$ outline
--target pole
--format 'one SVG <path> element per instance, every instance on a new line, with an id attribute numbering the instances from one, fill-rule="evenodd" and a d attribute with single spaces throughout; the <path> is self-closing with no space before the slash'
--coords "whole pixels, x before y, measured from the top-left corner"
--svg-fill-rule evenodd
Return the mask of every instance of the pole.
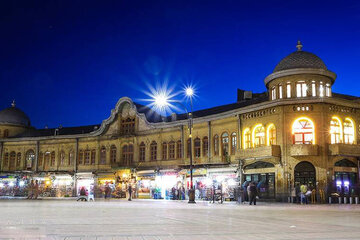
<path id="1" fill-rule="evenodd" d="M 191 112 L 189 114 L 189 128 L 190 146 L 190 152 L 189 150 L 190 156 L 190 184 L 191 186 L 189 192 L 189 199 L 188 203 L 196 203 L 195 200 L 195 191 L 193 187 L 193 167 L 192 150 L 192 125 L 193 125 L 192 121 L 193 117 L 192 114 L 193 110 L 192 101 L 192 97 L 190 97 Z"/>

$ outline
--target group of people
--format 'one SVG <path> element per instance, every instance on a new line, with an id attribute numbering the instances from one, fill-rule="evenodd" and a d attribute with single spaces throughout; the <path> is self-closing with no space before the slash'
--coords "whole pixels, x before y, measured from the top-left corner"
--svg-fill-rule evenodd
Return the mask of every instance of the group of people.
<path id="1" fill-rule="evenodd" d="M 111 198 L 113 190 L 112 191 L 112 187 L 111 189 L 109 182 L 108 184 L 107 182 L 103 190 L 104 198 L 107 199 Z M 131 201 L 132 199 L 133 188 L 131 184 L 129 184 L 127 185 L 128 197 L 128 201 Z M 116 195 L 116 191 L 115 189 L 115 193 Z"/>
<path id="2" fill-rule="evenodd" d="M 39 194 L 39 184 L 38 180 L 35 181 L 33 180 L 32 179 L 28 187 L 28 194 L 27 199 L 37 199 Z"/>

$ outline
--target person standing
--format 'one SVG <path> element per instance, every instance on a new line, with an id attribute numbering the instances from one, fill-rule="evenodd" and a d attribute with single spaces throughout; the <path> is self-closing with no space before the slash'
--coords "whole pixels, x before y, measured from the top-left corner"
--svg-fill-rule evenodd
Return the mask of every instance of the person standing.
<path id="1" fill-rule="evenodd" d="M 306 184 L 302 184 L 300 187 L 301 205 L 302 204 L 307 204 L 307 198 L 306 194 L 308 189 Z"/>
<path id="2" fill-rule="evenodd" d="M 256 185 L 252 182 L 249 185 L 249 195 L 250 201 L 249 199 L 249 203 L 251 206 L 253 202 L 255 206 L 256 205 L 257 189 Z"/>
<path id="3" fill-rule="evenodd" d="M 105 193 L 105 199 L 110 198 L 111 193 L 111 189 L 108 182 L 107 184 L 106 182 Z"/>
<path id="4" fill-rule="evenodd" d="M 33 197 L 34 184 L 34 180 L 31 180 L 31 181 L 28 187 L 28 195 L 27 199 L 32 199 Z"/>
<path id="5" fill-rule="evenodd" d="M 130 182 L 128 186 L 128 190 L 129 196 L 128 201 L 132 201 L 131 197 L 132 199 L 132 186 Z"/>
<path id="6" fill-rule="evenodd" d="M 39 185 L 38 180 L 35 181 L 34 190 L 34 199 L 37 199 L 38 198 L 39 190 Z"/>

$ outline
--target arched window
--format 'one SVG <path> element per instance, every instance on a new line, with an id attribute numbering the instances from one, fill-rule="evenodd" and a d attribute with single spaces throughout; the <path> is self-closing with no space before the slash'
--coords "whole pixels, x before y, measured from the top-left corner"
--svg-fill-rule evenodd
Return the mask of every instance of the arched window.
<path id="1" fill-rule="evenodd" d="M 27 150 L 26 157 L 26 162 L 25 164 L 27 169 L 31 169 L 34 164 L 35 158 L 35 154 L 33 150 L 29 150 L 28 152 Z M 41 165 L 39 162 L 40 167 L 42 164 L 42 158 L 41 160 Z M 40 157 L 43 158 L 43 157 L 44 156 Z M 39 161 L 40 163 L 40 160 Z"/>
<path id="2" fill-rule="evenodd" d="M 295 144 L 315 144 L 315 128 L 313 123 L 309 118 L 303 117 L 295 120 L 292 126 L 293 142 Z"/>
<path id="3" fill-rule="evenodd" d="M 90 150 L 85 150 L 84 153 L 84 165 L 89 165 L 90 163 Z"/>
<path id="4" fill-rule="evenodd" d="M 228 133 L 224 132 L 226 133 L 223 133 L 221 137 L 222 149 L 222 156 L 226 156 L 229 155 L 229 137 Z"/>
<path id="5" fill-rule="evenodd" d="M 39 153 L 39 157 L 38 161 L 39 167 L 43 167 L 43 162 L 44 156 L 43 152 L 41 152 Z M 27 164 L 29 163 L 26 163 L 27 167 L 29 166 Z"/>
<path id="6" fill-rule="evenodd" d="M 244 138 L 243 144 L 244 142 L 243 146 L 244 144 L 243 148 L 246 149 L 251 148 L 251 136 L 250 129 L 248 128 L 246 128 L 243 133 L 243 140 Z"/>
<path id="7" fill-rule="evenodd" d="M 19 153 L 21 152 L 17 153 L 16 162 L 16 166 L 18 169 L 21 165 L 21 153 Z"/>
<path id="8" fill-rule="evenodd" d="M 190 137 L 187 141 L 187 156 L 189 159 L 191 152 L 191 141 Z"/>
<path id="9" fill-rule="evenodd" d="M 68 164 L 69 166 L 73 165 L 74 161 L 74 154 L 72 150 L 70 150 L 69 155 Z"/>
<path id="10" fill-rule="evenodd" d="M 133 145 L 130 144 L 128 148 L 128 165 L 132 165 L 133 161 L 134 148 Z"/>
<path id="11" fill-rule="evenodd" d="M 116 160 L 117 156 L 116 158 L 117 153 L 117 149 L 115 145 L 112 145 L 110 149 L 110 159 L 111 163 L 116 163 L 117 159 Z"/>
<path id="12" fill-rule="evenodd" d="M 341 120 L 337 117 L 332 117 L 331 121 L 330 122 L 330 130 L 331 144 L 341 143 L 342 141 L 342 125 Z"/>
<path id="13" fill-rule="evenodd" d="M 178 142 L 177 140 L 177 158 L 180 159 L 184 156 L 182 156 L 183 154 L 182 150 L 183 152 L 182 143 L 180 139 Z"/>
<path id="14" fill-rule="evenodd" d="M 135 131 L 135 118 L 129 118 L 121 120 L 121 133 L 126 135 L 127 134 L 133 134 Z"/>
<path id="15" fill-rule="evenodd" d="M 150 143 L 150 160 L 152 161 L 156 161 L 157 159 L 157 143 L 155 141 L 152 141 L 151 145 Z"/>
<path id="16" fill-rule="evenodd" d="M 167 143 L 165 142 L 163 142 L 162 147 L 162 159 L 165 160 L 167 159 Z"/>
<path id="17" fill-rule="evenodd" d="M 3 135 L 4 138 L 7 138 L 9 135 L 9 130 L 7 129 L 5 129 Z"/>
<path id="18" fill-rule="evenodd" d="M 55 151 L 52 151 L 51 154 L 51 166 L 55 166 Z"/>
<path id="19" fill-rule="evenodd" d="M 214 155 L 219 155 L 219 139 L 218 135 L 215 135 L 214 138 Z"/>
<path id="20" fill-rule="evenodd" d="M 16 154 L 15 152 L 11 152 L 10 155 L 10 164 L 9 166 L 10 170 L 15 170 L 16 162 L 14 161 L 16 161 L 15 157 L 16 159 Z"/>
<path id="21" fill-rule="evenodd" d="M 175 159 L 175 143 L 174 141 L 170 141 L 169 144 L 169 159 Z"/>
<path id="22" fill-rule="evenodd" d="M 145 150 L 145 146 L 144 142 L 141 142 L 140 146 L 139 147 L 139 161 L 144 162 L 145 162 L 145 158 L 146 154 Z"/>
<path id="23" fill-rule="evenodd" d="M 60 166 L 64 166 L 65 164 L 65 152 L 62 150 L 60 153 Z"/>
<path id="24" fill-rule="evenodd" d="M 96 154 L 96 150 L 94 149 L 92 150 L 91 151 L 91 165 L 95 165 Z"/>
<path id="25" fill-rule="evenodd" d="M 201 144 L 200 137 L 199 139 L 198 137 L 194 139 L 194 152 L 195 158 L 200 158 L 201 154 Z"/>
<path id="26" fill-rule="evenodd" d="M 48 168 L 50 164 L 50 152 L 45 152 L 44 161 L 44 168 Z"/>
<path id="27" fill-rule="evenodd" d="M 4 167 L 8 167 L 9 163 L 9 153 L 5 153 L 4 156 Z"/>
<path id="28" fill-rule="evenodd" d="M 237 143 L 237 135 L 234 131 L 231 135 L 231 155 L 234 155 L 236 153 Z"/>
<path id="29" fill-rule="evenodd" d="M 203 156 L 208 156 L 208 138 L 206 135 L 203 139 Z"/>
<path id="30" fill-rule="evenodd" d="M 103 145 L 100 150 L 100 164 L 106 164 L 106 149 Z"/>
<path id="31" fill-rule="evenodd" d="M 259 124 L 254 127 L 252 135 L 253 141 L 253 147 L 257 147 L 264 146 L 265 144 L 265 128 L 260 124 Z"/>
<path id="32" fill-rule="evenodd" d="M 267 144 L 268 146 L 272 145 L 276 145 L 276 130 L 275 125 L 271 123 L 271 124 L 268 125 L 267 130 Z"/>
<path id="33" fill-rule="evenodd" d="M 124 145 L 122 149 L 122 160 L 124 165 L 127 166 L 131 165 L 133 161 L 133 145 Z"/>
<path id="34" fill-rule="evenodd" d="M 347 144 L 354 144 L 355 134 L 355 125 L 353 121 L 349 118 L 345 118 L 344 125 L 344 143 Z"/>
<path id="35" fill-rule="evenodd" d="M 83 150 L 79 150 L 78 158 L 79 156 L 78 163 L 79 165 L 83 164 L 84 153 Z"/>

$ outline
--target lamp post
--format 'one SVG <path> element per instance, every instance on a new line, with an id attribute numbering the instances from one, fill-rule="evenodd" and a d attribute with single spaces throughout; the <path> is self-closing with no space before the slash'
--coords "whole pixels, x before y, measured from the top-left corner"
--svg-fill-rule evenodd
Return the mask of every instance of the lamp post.
<path id="1" fill-rule="evenodd" d="M 189 155 L 190 161 L 190 185 L 189 194 L 188 192 L 189 199 L 188 203 L 196 203 L 195 200 L 195 191 L 193 185 L 193 166 L 192 145 L 192 137 L 193 115 L 193 103 L 192 99 L 194 95 L 194 89 L 191 87 L 187 87 L 185 90 L 185 94 L 190 100 L 190 112 L 188 112 L 186 107 L 180 102 L 175 102 L 178 103 L 183 107 L 186 112 L 188 116 L 188 125 L 189 131 L 190 147 L 189 151 L 190 157 Z M 154 95 L 153 104 L 159 109 L 165 109 L 170 105 L 169 100 L 169 96 L 165 93 L 161 92 L 163 93 L 158 93 Z"/>

